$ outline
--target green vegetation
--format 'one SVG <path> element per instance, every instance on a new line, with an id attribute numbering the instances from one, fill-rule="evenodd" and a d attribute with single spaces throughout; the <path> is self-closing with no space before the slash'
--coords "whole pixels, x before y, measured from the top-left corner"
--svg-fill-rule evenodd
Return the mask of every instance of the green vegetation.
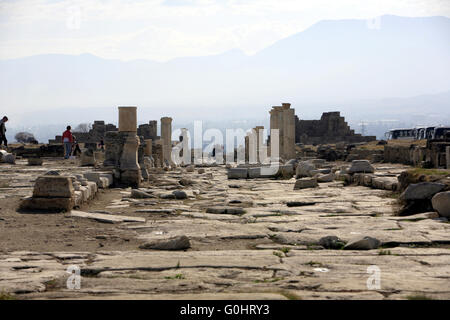
<path id="1" fill-rule="evenodd" d="M 380 250 L 378 254 L 381 255 L 391 255 L 391 251 L 389 250 Z"/>
<path id="2" fill-rule="evenodd" d="M 61 287 L 60 282 L 58 279 L 53 279 L 44 283 L 46 292 L 47 291 L 54 290 L 60 287 Z"/>
<path id="3" fill-rule="evenodd" d="M 283 258 L 283 254 L 281 252 L 275 251 L 274 250 L 273 255 L 274 255 L 280 258 Z"/>
<path id="4" fill-rule="evenodd" d="M 441 176 L 445 176 L 450 175 L 450 170 L 444 169 L 431 169 L 419 168 L 415 168 L 407 171 L 413 175 L 428 175 Z"/>
<path id="5" fill-rule="evenodd" d="M 0 301 L 3 300 L 16 300 L 15 296 L 9 293 L 5 292 L 0 292 Z"/>
<path id="6" fill-rule="evenodd" d="M 291 292 L 287 291 L 284 291 L 280 292 L 280 294 L 287 298 L 289 300 L 301 300 L 303 299 L 299 296 Z"/>
<path id="7" fill-rule="evenodd" d="M 310 262 L 305 263 L 305 265 L 308 265 L 312 267 L 323 267 L 324 265 L 320 262 L 312 261 L 308 261 Z"/>
<path id="8" fill-rule="evenodd" d="M 277 278 L 268 278 L 261 280 L 254 280 L 254 283 L 270 283 L 279 281 L 285 279 L 282 277 L 277 277 L 279 278 L 275 277 Z"/>
<path id="9" fill-rule="evenodd" d="M 287 254 L 290 250 L 290 248 L 284 247 L 279 250 L 281 251 L 285 254 Z"/>

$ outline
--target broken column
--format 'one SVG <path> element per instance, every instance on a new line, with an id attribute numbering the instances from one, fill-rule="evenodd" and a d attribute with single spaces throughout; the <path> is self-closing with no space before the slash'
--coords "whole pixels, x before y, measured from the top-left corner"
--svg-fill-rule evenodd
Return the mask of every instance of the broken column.
<path id="1" fill-rule="evenodd" d="M 120 164 L 119 168 L 120 172 L 120 183 L 124 185 L 135 187 L 139 187 L 141 180 L 141 171 L 138 162 L 138 155 L 139 139 L 136 134 L 137 128 L 137 107 L 119 107 L 119 133 L 123 138 L 123 146 L 122 153 L 120 157 Z"/>
<path id="2" fill-rule="evenodd" d="M 162 117 L 161 120 L 161 137 L 162 143 L 163 159 L 163 164 L 166 166 L 170 166 L 172 163 L 171 159 L 172 145 L 171 139 L 172 129 L 172 118 L 168 117 Z"/>

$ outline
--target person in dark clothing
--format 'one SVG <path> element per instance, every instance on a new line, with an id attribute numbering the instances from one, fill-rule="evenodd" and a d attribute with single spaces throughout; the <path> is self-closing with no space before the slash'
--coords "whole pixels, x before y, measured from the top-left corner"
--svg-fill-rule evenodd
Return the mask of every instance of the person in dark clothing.
<path id="1" fill-rule="evenodd" d="M 5 124 L 8 120 L 8 117 L 4 116 L 0 122 L 0 146 L 1 146 L 3 142 L 6 148 L 8 144 L 7 145 L 6 132 L 6 128 Z"/>

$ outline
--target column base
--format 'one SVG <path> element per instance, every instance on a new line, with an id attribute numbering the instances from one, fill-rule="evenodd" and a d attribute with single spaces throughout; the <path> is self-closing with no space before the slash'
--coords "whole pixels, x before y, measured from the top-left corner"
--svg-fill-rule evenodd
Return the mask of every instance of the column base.
<path id="1" fill-rule="evenodd" d="M 142 179 L 141 170 L 139 169 L 135 169 L 131 170 L 121 170 L 119 184 L 129 186 L 135 188 L 141 187 L 140 186 Z"/>

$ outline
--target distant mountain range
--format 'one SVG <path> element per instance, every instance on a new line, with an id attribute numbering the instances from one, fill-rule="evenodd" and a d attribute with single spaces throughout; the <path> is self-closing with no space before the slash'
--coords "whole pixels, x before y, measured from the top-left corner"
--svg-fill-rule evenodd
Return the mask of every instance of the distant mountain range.
<path id="1" fill-rule="evenodd" d="M 322 21 L 302 32 L 281 40 L 252 56 L 247 56 L 237 49 L 215 56 L 179 58 L 163 63 L 146 60 L 123 61 L 103 59 L 90 54 L 72 55 L 49 54 L 0 61 L 0 98 L 1 112 L 13 115 L 11 125 L 51 123 L 117 118 L 116 105 L 136 105 L 140 107 L 141 123 L 167 114 L 180 122 L 198 119 L 267 119 L 270 106 L 290 101 L 300 119 L 318 117 L 323 111 L 342 110 L 344 115 L 357 120 L 399 116 L 438 114 L 448 121 L 450 114 L 450 19 L 443 17 L 409 18 L 394 16 L 381 16 L 379 28 L 370 27 L 365 20 L 348 20 Z M 108 110 L 107 114 L 101 114 L 101 110 Z M 37 110 L 53 110 L 44 113 Z"/>

